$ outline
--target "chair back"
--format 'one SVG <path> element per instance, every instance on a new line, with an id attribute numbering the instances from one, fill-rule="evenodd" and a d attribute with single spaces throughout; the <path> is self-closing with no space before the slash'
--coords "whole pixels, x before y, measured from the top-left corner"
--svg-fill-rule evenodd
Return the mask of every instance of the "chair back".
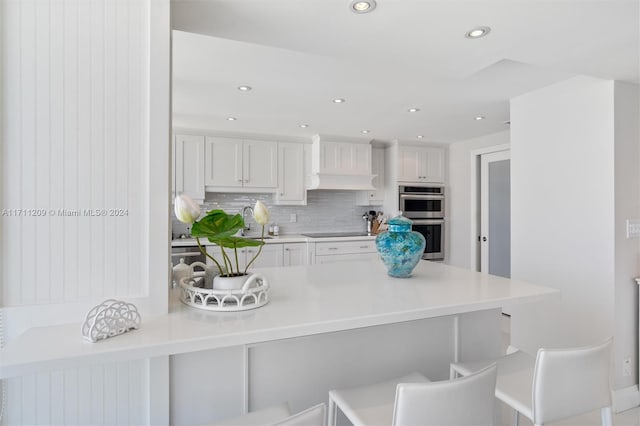
<path id="1" fill-rule="evenodd" d="M 532 411 L 534 424 L 542 424 L 611 406 L 610 375 L 610 355 L 612 343 L 612 337 L 603 343 L 593 346 L 569 349 L 538 349 L 533 379 L 533 390 Z"/>
<path id="2" fill-rule="evenodd" d="M 402 383 L 397 386 L 393 420 L 393 425 L 398 426 L 421 425 L 494 425 L 494 414 L 496 374 L 497 370 L 495 363 L 469 376 L 444 381 L 420 383 Z"/>

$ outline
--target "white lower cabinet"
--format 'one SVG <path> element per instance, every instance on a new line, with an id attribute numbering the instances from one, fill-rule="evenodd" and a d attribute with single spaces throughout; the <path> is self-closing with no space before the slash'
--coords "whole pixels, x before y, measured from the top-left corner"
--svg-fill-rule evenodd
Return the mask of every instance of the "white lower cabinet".
<path id="1" fill-rule="evenodd" d="M 264 267 L 283 266 L 283 244 L 265 244 L 262 249 L 261 253 L 255 261 L 254 261 L 249 269 Z M 242 250 L 246 256 L 246 263 L 250 262 L 258 251 L 260 247 L 249 247 Z"/>
<path id="2" fill-rule="evenodd" d="M 264 245 L 261 253 L 255 261 L 251 265 L 249 269 L 265 267 L 283 266 L 283 244 L 273 243 Z M 259 249 L 259 247 L 247 247 L 238 249 L 238 263 L 241 271 L 244 271 L 247 265 L 253 258 Z M 207 247 L 207 252 L 213 256 L 222 266 L 223 263 L 220 247 L 211 245 Z M 234 271 L 236 267 L 235 262 L 235 257 L 233 249 L 225 249 L 225 253 L 232 260 Z M 210 265 L 215 265 L 209 258 L 206 262 Z"/>
<path id="3" fill-rule="evenodd" d="M 283 243 L 270 242 L 264 245 L 261 253 L 248 270 L 264 267 L 289 266 L 296 266 L 314 263 L 320 264 L 356 260 L 374 260 L 379 258 L 375 245 L 375 240 L 371 239 L 325 242 L 305 242 Z M 258 251 L 259 247 L 247 247 L 238 249 L 238 263 L 242 271 Z M 220 247 L 208 245 L 207 252 L 223 265 Z M 235 259 L 232 249 L 225 249 L 225 253 L 229 256 L 235 269 Z M 208 258 L 207 263 L 213 267 L 213 262 Z"/>
<path id="4" fill-rule="evenodd" d="M 376 260 L 378 256 L 375 244 L 375 240 L 369 239 L 365 240 L 359 240 L 331 242 L 315 242 L 315 263 L 319 264 L 341 262 L 341 261 L 364 260 Z"/>
<path id="5" fill-rule="evenodd" d="M 307 243 L 284 243 L 283 246 L 283 252 L 284 256 L 283 261 L 283 266 L 293 266 L 304 265 L 308 264 L 308 256 Z"/>

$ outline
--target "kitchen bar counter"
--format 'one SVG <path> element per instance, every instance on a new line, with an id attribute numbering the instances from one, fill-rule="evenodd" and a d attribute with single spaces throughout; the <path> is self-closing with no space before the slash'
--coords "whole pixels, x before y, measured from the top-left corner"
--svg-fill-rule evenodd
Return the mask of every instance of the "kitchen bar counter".
<path id="1" fill-rule="evenodd" d="M 536 301 L 557 294 L 557 290 L 527 283 L 479 273 L 438 263 L 421 261 L 410 279 L 395 279 L 387 276 L 383 264 L 378 261 L 360 261 L 334 264 L 262 269 L 271 286 L 269 303 L 265 307 L 243 312 L 207 312 L 188 307 L 175 300 L 174 293 L 169 314 L 153 318 L 142 318 L 141 329 L 96 343 L 82 341 L 79 324 L 33 328 L 8 342 L 0 352 L 0 378 L 104 362 L 129 360 L 177 354 L 328 333 L 499 308 L 510 305 Z"/>

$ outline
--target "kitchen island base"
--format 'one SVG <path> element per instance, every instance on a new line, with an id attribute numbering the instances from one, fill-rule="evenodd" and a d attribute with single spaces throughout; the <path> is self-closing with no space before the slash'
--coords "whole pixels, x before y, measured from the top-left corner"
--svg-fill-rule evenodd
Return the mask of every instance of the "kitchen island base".
<path id="1" fill-rule="evenodd" d="M 399 376 L 411 371 L 420 371 L 432 380 L 448 379 L 449 364 L 457 356 L 465 360 L 499 356 L 501 310 L 493 309 L 454 316 L 440 317 L 274 341 L 170 356 L 170 372 L 171 392 L 170 401 L 171 425 L 201 424 L 220 420 L 288 401 L 293 413 L 327 400 L 328 390 L 371 383 Z"/>

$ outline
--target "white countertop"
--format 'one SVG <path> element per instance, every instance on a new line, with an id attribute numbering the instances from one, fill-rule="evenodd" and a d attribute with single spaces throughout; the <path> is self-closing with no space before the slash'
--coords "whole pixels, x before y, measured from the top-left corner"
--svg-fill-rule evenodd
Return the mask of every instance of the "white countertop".
<path id="1" fill-rule="evenodd" d="M 324 238 L 310 237 L 299 234 L 285 234 L 285 235 L 265 237 L 265 243 L 268 244 L 278 243 L 315 242 L 350 241 L 372 240 L 376 239 L 376 235 L 366 236 L 367 235 L 358 236 L 322 237 Z M 183 239 L 174 239 L 171 243 L 172 247 L 198 246 L 195 238 L 185 238 Z M 205 238 L 201 238 L 199 242 L 203 245 L 214 245 Z M 260 235 L 256 236 L 250 236 L 246 238 L 253 238 L 260 239 Z"/>
<path id="2" fill-rule="evenodd" d="M 410 279 L 390 278 L 380 261 L 355 261 L 331 264 L 260 269 L 268 278 L 271 287 L 269 304 L 257 309 L 243 312 L 211 312 L 194 309 L 173 300 L 169 314 L 151 318 L 142 318 L 141 329 L 96 343 L 82 341 L 80 323 L 57 326 L 33 328 L 7 343 L 0 353 L 0 378 L 94 363 L 119 361 L 175 354 L 317 334 L 495 308 L 538 300 L 557 294 L 557 290 L 427 261 L 420 262 Z"/>

